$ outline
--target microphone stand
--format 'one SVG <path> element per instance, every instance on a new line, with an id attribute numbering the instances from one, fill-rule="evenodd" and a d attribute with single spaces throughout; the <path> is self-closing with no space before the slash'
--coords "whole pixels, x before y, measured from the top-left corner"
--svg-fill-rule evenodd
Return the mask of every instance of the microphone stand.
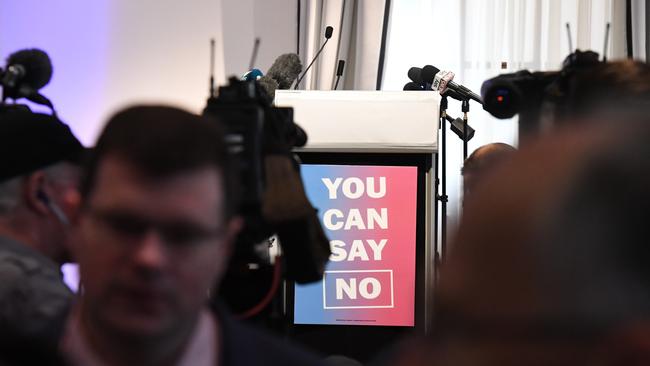
<path id="1" fill-rule="evenodd" d="M 303 78 L 304 78 L 309 70 L 320 54 L 323 50 L 330 38 L 326 38 L 325 42 L 322 45 L 317 53 L 308 66 L 303 74 L 298 80 L 295 85 L 294 90 L 297 90 L 298 87 Z"/>
<path id="2" fill-rule="evenodd" d="M 448 198 L 446 188 L 447 177 L 446 166 L 446 128 L 446 111 L 448 107 L 448 101 L 447 97 L 443 95 L 440 104 L 440 122 L 442 146 L 441 157 L 441 193 L 437 198 L 441 203 L 441 233 L 440 256 L 439 258 L 436 250 L 436 264 L 441 264 L 444 260 L 446 256 L 447 238 L 447 206 Z"/>
<path id="3" fill-rule="evenodd" d="M 468 140 L 467 136 L 468 130 L 467 132 L 468 122 L 468 114 L 470 107 L 469 101 L 470 100 L 466 99 L 462 101 L 463 123 L 463 163 L 464 165 L 464 161 L 467 159 L 468 153 Z"/>

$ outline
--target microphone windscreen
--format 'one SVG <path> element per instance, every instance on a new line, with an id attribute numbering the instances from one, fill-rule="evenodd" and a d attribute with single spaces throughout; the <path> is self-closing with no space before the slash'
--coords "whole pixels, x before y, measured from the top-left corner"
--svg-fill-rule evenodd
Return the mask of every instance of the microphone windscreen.
<path id="1" fill-rule="evenodd" d="M 274 79 L 267 75 L 260 77 L 257 81 L 258 83 L 262 89 L 270 99 L 272 101 L 274 98 L 276 89 L 278 88 L 278 82 Z"/>
<path id="2" fill-rule="evenodd" d="M 435 67 L 430 65 L 427 65 L 422 68 L 421 75 L 422 81 L 431 84 L 433 81 L 436 74 L 440 71 L 439 69 Z"/>
<path id="3" fill-rule="evenodd" d="M 416 67 L 412 67 L 408 70 L 407 74 L 410 80 L 418 84 L 420 84 L 423 82 L 421 73 L 423 69 Z"/>
<path id="4" fill-rule="evenodd" d="M 302 69 L 302 65 L 298 56 L 294 53 L 288 53 L 279 56 L 270 67 L 266 75 L 276 81 L 279 89 L 289 89 L 293 83 L 298 77 Z"/>
<path id="5" fill-rule="evenodd" d="M 333 27 L 331 26 L 327 26 L 326 29 L 325 34 L 325 38 L 328 39 L 332 37 L 333 31 Z"/>
<path id="6" fill-rule="evenodd" d="M 410 82 L 406 84 L 405 84 L 403 88 L 403 90 L 407 91 L 416 90 L 421 91 L 425 89 L 419 84 L 414 82 Z"/>
<path id="7" fill-rule="evenodd" d="M 37 49 L 24 49 L 16 52 L 10 55 L 7 60 L 7 67 L 14 65 L 22 65 L 25 69 L 25 75 L 21 83 L 30 86 L 33 90 L 37 90 L 47 85 L 51 78 L 53 70 L 49 56 L 44 51 Z"/>

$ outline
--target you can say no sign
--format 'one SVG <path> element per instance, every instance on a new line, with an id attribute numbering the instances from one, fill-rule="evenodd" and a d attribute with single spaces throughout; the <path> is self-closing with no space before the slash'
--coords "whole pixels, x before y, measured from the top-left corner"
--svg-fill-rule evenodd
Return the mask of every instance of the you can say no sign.
<path id="1" fill-rule="evenodd" d="M 302 166 L 302 175 L 309 198 L 319 212 L 319 217 L 329 239 L 332 252 L 323 280 L 317 283 L 295 286 L 294 322 L 298 324 L 330 324 L 410 326 L 414 325 L 417 173 L 417 167 L 401 166 L 362 166 L 310 165 Z"/>

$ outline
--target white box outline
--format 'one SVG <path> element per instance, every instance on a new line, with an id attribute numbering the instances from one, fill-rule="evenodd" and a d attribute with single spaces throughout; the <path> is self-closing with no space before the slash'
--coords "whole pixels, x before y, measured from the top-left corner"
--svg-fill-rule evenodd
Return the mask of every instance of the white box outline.
<path id="1" fill-rule="evenodd" d="M 367 273 L 386 272 L 390 273 L 391 303 L 390 305 L 366 306 L 332 306 L 328 307 L 326 304 L 326 289 L 325 282 L 326 276 L 323 277 L 323 309 L 362 309 L 385 308 L 394 308 L 394 293 L 393 274 L 393 270 L 387 269 L 385 270 L 338 270 L 324 271 L 324 274 L 331 273 Z"/>

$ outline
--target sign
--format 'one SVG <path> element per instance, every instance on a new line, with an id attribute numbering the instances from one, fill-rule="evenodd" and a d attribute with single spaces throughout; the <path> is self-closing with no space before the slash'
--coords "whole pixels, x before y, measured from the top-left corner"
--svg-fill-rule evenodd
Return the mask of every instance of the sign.
<path id="1" fill-rule="evenodd" d="M 375 166 L 319 165 L 303 164 L 301 172 L 308 197 L 317 210 L 320 220 L 330 241 L 332 253 L 322 281 L 306 285 L 295 285 L 294 324 L 326 324 L 400 326 L 414 326 L 417 174 L 417 166 Z"/>

